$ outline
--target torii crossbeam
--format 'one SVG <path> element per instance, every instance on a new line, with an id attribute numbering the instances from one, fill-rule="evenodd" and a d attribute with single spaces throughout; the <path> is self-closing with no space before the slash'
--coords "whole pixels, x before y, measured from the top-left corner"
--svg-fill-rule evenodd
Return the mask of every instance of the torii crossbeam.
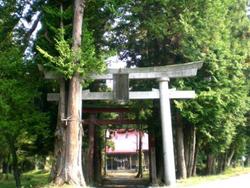
<path id="1" fill-rule="evenodd" d="M 170 99 L 187 99 L 195 97 L 195 91 L 177 91 L 174 89 L 169 89 L 168 83 L 171 78 L 189 77 L 197 75 L 197 70 L 201 68 L 203 63 L 201 62 L 192 62 L 190 63 L 171 65 L 154 67 L 136 68 L 114 69 L 108 69 L 105 74 L 98 75 L 94 74 L 90 76 L 91 79 L 96 80 L 104 80 L 113 79 L 115 88 L 113 92 L 91 92 L 88 90 L 82 91 L 82 100 L 117 100 L 115 101 L 134 99 L 160 99 L 161 111 L 162 136 L 163 142 L 164 174 L 164 178 L 165 184 L 171 186 L 176 183 L 175 169 L 174 154 L 173 144 L 172 127 L 171 118 Z M 128 79 L 157 79 L 159 82 L 159 90 L 155 90 L 144 92 L 129 91 Z M 52 72 L 45 72 L 45 78 L 50 79 L 58 79 L 60 76 Z M 48 94 L 47 98 L 50 101 L 54 101 L 59 100 L 59 94 Z M 119 86 L 123 82 L 124 87 Z M 118 90 L 123 90 L 125 88 L 122 92 Z"/>

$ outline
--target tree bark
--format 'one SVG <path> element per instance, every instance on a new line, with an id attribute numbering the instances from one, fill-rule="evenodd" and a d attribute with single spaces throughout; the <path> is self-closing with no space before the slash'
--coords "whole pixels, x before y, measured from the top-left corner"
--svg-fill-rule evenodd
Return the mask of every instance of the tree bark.
<path id="1" fill-rule="evenodd" d="M 187 172 L 185 160 L 184 149 L 184 141 L 183 128 L 183 124 L 181 119 L 180 114 L 177 113 L 176 116 L 176 120 L 177 124 L 176 129 L 176 134 L 177 152 L 177 170 L 179 178 L 180 179 L 185 179 L 187 176 Z"/>
<path id="2" fill-rule="evenodd" d="M 191 136 L 190 151 L 190 159 L 188 168 L 187 172 L 187 176 L 190 177 L 192 176 L 192 174 L 194 163 L 195 154 L 196 138 L 196 128 L 193 126 L 192 125 L 191 132 Z"/>
<path id="3" fill-rule="evenodd" d="M 66 144 L 65 167 L 65 183 L 72 184 L 72 185 L 85 186 L 85 181 L 83 176 L 82 165 L 82 137 L 81 114 L 81 88 L 79 74 L 76 73 L 72 78 L 70 81 L 69 86 L 68 112 L 67 114 L 69 119 L 68 124 L 66 130 Z"/>
<path id="4" fill-rule="evenodd" d="M 149 153 L 150 161 L 150 176 L 151 182 L 153 186 L 157 184 L 157 180 L 156 165 L 156 158 L 155 143 L 155 139 L 153 135 L 149 134 L 149 151 L 150 155 Z"/>
<path id="5" fill-rule="evenodd" d="M 192 171 L 192 176 L 196 176 L 198 174 L 196 173 L 197 167 L 197 159 L 199 148 L 199 146 L 197 141 L 196 139 L 195 153 L 194 157 L 194 161 Z"/>
<path id="6" fill-rule="evenodd" d="M 184 150 L 185 156 L 185 160 L 187 171 L 187 177 L 190 177 L 192 174 L 194 163 L 195 150 L 196 142 L 196 130 L 194 126 L 193 125 L 189 125 L 185 127 L 185 152 Z"/>
<path id="7" fill-rule="evenodd" d="M 83 175 L 82 164 L 82 140 L 81 109 L 82 104 L 81 91 L 82 91 L 80 81 L 80 77 L 79 73 L 75 72 L 72 77 L 69 81 L 69 88 L 68 99 L 66 123 L 65 142 L 65 156 L 63 156 L 63 168 L 60 174 L 56 178 L 55 182 L 60 185 L 67 184 L 86 187 L 85 179 Z M 85 0 L 74 0 L 74 11 L 73 28 L 73 32 L 72 36 L 73 40 L 72 50 L 76 53 L 79 49 L 80 51 L 81 43 L 82 27 L 84 7 L 85 3 Z M 79 62 L 77 59 L 73 64 L 78 64 Z"/>
<path id="8" fill-rule="evenodd" d="M 65 122 L 61 121 L 66 118 L 66 114 L 67 98 L 68 94 L 66 81 L 62 78 L 60 81 L 60 94 L 58 108 L 57 124 L 55 134 L 54 156 L 54 163 L 53 161 L 50 177 L 52 181 L 56 184 L 60 184 L 61 180 L 61 177 L 60 177 L 63 172 L 64 167 L 65 163 L 66 137 Z"/>
<path id="9" fill-rule="evenodd" d="M 229 167 L 231 164 L 232 159 L 234 155 L 235 151 L 236 150 L 232 149 L 227 160 L 227 162 L 226 166 Z"/>
<path id="10" fill-rule="evenodd" d="M 209 175 L 213 174 L 214 165 L 214 161 L 215 159 L 213 154 L 208 154 L 207 157 L 207 166 L 206 171 L 207 175 Z"/>

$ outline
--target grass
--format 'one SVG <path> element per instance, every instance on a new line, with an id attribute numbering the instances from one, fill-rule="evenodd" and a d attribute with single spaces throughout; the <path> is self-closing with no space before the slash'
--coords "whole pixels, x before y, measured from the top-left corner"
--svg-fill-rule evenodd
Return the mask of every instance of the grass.
<path id="1" fill-rule="evenodd" d="M 250 167 L 238 167 L 234 168 L 230 168 L 226 170 L 226 171 L 221 174 L 206 176 L 199 176 L 193 177 L 183 180 L 177 180 L 177 184 L 183 186 L 185 186 L 199 184 L 210 181 L 225 179 L 229 178 L 230 177 L 237 176 L 243 174 L 250 173 Z"/>
<path id="2" fill-rule="evenodd" d="M 48 184 L 48 180 L 49 172 L 43 171 L 31 171 L 27 173 L 24 173 L 21 177 L 22 188 L 39 188 L 43 187 Z M 0 188 L 15 188 L 15 181 L 12 175 L 0 175 Z"/>

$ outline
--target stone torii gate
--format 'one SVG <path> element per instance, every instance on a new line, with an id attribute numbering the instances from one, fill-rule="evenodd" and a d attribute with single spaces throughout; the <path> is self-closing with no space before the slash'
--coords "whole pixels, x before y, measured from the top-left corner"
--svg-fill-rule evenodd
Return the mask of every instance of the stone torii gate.
<path id="1" fill-rule="evenodd" d="M 174 89 L 169 89 L 168 83 L 171 78 L 179 78 L 195 76 L 197 74 L 197 70 L 202 67 L 202 62 L 192 62 L 190 63 L 172 65 L 153 67 L 134 68 L 112 69 L 108 69 L 107 73 L 99 75 L 94 74 L 90 76 L 91 79 L 96 80 L 114 80 L 113 85 L 114 87 L 113 92 L 91 92 L 87 90 L 82 91 L 82 100 L 108 100 L 123 101 L 139 99 L 160 99 L 161 112 L 162 140 L 163 145 L 164 171 L 164 178 L 165 184 L 171 186 L 176 183 L 174 154 L 173 143 L 172 127 L 171 118 L 170 99 L 186 99 L 195 98 L 195 91 L 177 91 Z M 157 79 L 159 82 L 159 89 L 154 89 L 151 91 L 129 91 L 129 79 Z M 54 101 L 59 100 L 59 94 L 54 93 L 50 93 L 47 97 L 48 101 Z M 52 72 L 45 72 L 45 79 L 57 79 L 58 77 Z"/>

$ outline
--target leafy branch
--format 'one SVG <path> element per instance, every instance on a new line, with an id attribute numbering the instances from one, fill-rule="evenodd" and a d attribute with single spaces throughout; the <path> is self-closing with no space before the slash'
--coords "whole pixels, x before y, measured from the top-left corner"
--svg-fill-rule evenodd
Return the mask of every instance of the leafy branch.
<path id="1" fill-rule="evenodd" d="M 83 43 L 83 47 L 77 51 L 72 50 L 71 47 L 70 42 L 64 38 L 64 30 L 60 28 L 58 33 L 54 40 L 55 40 L 55 48 L 58 53 L 58 56 L 53 56 L 46 51 L 41 48 L 42 47 L 37 46 L 37 50 L 42 54 L 44 58 L 48 60 L 48 63 L 45 63 L 45 66 L 49 67 L 60 73 L 70 80 L 75 73 L 79 73 L 82 76 L 88 77 L 87 76 L 92 73 L 99 73 L 103 72 L 106 68 L 105 64 L 103 62 L 102 58 L 97 58 L 95 50 L 91 33 L 86 29 L 84 31 Z"/>

